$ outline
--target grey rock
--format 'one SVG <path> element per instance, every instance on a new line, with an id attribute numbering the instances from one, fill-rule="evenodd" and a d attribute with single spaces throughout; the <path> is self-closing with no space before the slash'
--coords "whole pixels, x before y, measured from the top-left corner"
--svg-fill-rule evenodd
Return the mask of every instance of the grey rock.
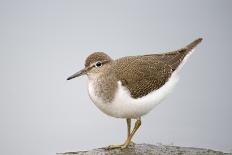
<path id="1" fill-rule="evenodd" d="M 105 150 L 107 149 L 101 148 L 95 149 L 87 151 L 68 152 L 64 153 L 57 153 L 57 155 L 232 155 L 232 153 L 225 153 L 208 149 L 202 148 L 185 147 L 173 146 L 161 145 L 141 144 L 132 144 L 126 149 L 120 150 L 122 149 Z"/>

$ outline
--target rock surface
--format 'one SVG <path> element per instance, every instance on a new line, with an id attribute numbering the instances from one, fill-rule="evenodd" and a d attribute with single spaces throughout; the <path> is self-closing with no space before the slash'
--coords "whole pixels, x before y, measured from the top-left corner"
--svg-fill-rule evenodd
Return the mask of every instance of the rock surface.
<path id="1" fill-rule="evenodd" d="M 127 149 L 120 150 L 122 149 L 106 150 L 104 148 L 100 148 L 87 151 L 68 152 L 64 153 L 57 153 L 57 155 L 232 155 L 232 153 L 225 153 L 208 149 L 199 148 L 185 147 L 174 146 L 160 145 L 140 144 L 132 144 L 134 145 L 130 145 Z"/>

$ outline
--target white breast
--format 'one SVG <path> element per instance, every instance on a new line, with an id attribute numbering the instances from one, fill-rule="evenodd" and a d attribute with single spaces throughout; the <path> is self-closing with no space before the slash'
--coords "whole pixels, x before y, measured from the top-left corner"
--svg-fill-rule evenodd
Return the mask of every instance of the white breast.
<path id="1" fill-rule="evenodd" d="M 95 87 L 96 86 L 92 80 L 89 81 L 89 85 L 88 90 L 89 90 L 89 94 L 92 100 L 99 109 L 106 114 L 117 118 L 137 118 L 142 116 L 146 114 L 150 111 L 157 105 L 171 92 L 178 81 L 178 73 L 180 69 L 186 61 L 190 54 L 185 57 L 185 58 L 174 73 L 172 75 L 168 81 L 160 88 L 151 92 L 147 95 L 143 97 L 135 99 L 131 97 L 129 90 L 126 87 L 122 86 L 121 81 L 118 81 L 118 88 L 114 97 L 113 101 L 109 103 L 105 103 L 99 97 L 95 95 L 94 91 Z"/>
<path id="2" fill-rule="evenodd" d="M 164 99 L 171 91 L 177 82 L 178 81 L 178 77 L 176 76 L 172 76 L 167 83 L 160 88 L 160 89 L 153 91 L 147 95 L 143 97 L 135 99 L 131 97 L 129 92 L 127 88 L 123 86 L 122 87 L 121 81 L 118 81 L 118 88 L 116 92 L 116 94 L 112 102 L 110 103 L 104 103 L 99 97 L 95 95 L 94 91 L 94 87 L 95 87 L 93 82 L 89 82 L 89 94 L 92 100 L 99 109 L 106 114 L 112 116 L 112 117 L 123 118 L 137 118 L 142 116 L 146 114 L 150 111 Z"/>

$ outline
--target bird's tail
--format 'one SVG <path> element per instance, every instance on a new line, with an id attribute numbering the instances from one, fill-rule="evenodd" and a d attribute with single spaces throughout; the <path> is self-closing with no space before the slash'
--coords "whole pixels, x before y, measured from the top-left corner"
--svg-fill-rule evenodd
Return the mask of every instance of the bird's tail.
<path id="1" fill-rule="evenodd" d="M 182 68 L 183 64 L 185 63 L 187 59 L 190 55 L 195 47 L 202 41 L 202 38 L 199 38 L 195 40 L 183 48 L 180 49 L 176 51 L 167 53 L 166 55 L 173 55 L 173 58 L 169 61 L 169 65 L 172 67 L 173 71 L 177 69 L 178 68 Z"/>
<path id="2" fill-rule="evenodd" d="M 199 38 L 195 40 L 186 46 L 184 49 L 186 49 L 186 51 L 190 51 L 196 47 L 203 39 L 201 38 Z"/>

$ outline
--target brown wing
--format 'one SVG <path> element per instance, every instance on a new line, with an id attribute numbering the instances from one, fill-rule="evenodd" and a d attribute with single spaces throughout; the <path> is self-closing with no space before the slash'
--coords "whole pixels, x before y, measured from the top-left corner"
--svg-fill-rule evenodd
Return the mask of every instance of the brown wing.
<path id="1" fill-rule="evenodd" d="M 115 61 L 114 70 L 116 74 L 117 79 L 121 81 L 123 85 L 127 87 L 131 93 L 132 98 L 137 98 L 142 97 L 154 90 L 156 90 L 163 86 L 168 80 L 171 76 L 172 72 L 174 72 L 180 64 L 186 55 L 197 45 L 202 41 L 202 37 L 194 41 L 188 45 L 184 48 L 171 52 L 160 54 L 155 54 L 139 56 L 126 57 L 119 59 Z"/>
<path id="2" fill-rule="evenodd" d="M 166 53 L 160 54 L 144 55 L 147 56 L 152 56 L 156 58 L 157 60 L 162 62 L 168 65 L 172 68 L 172 71 L 175 71 L 185 57 L 189 52 L 190 51 L 184 48 L 182 49 L 181 49 L 174 51 Z"/>
<path id="3" fill-rule="evenodd" d="M 155 57 L 157 56 L 137 56 L 135 57 L 127 57 L 116 60 L 114 67 L 114 70 L 116 74 L 117 79 L 121 81 L 123 85 L 127 87 L 131 93 L 132 98 L 138 98 L 146 95 L 152 91 L 158 89 L 166 83 L 171 75 L 172 71 L 172 68 L 168 65 L 160 61 Z"/>

